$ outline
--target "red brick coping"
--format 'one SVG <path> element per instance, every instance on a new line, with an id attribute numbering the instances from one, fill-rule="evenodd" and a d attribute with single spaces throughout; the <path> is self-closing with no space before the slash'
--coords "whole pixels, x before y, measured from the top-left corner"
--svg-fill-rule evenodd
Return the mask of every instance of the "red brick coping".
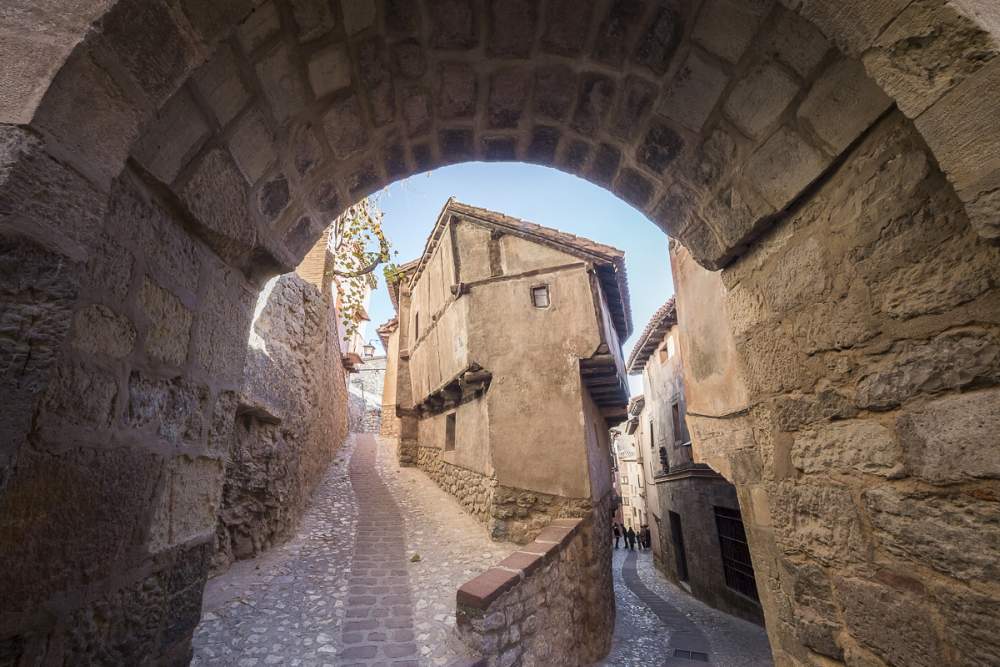
<path id="1" fill-rule="evenodd" d="M 457 592 L 457 607 L 469 607 L 479 610 L 486 610 L 490 604 L 521 581 L 529 576 L 544 564 L 553 560 L 579 530 L 585 520 L 580 518 L 555 519 L 537 535 L 534 541 L 518 550 L 490 569 L 462 585 Z"/>

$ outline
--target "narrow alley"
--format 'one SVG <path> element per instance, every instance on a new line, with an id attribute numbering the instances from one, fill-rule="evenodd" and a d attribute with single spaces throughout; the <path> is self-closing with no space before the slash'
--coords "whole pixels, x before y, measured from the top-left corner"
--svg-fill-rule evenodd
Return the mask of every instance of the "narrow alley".
<path id="1" fill-rule="evenodd" d="M 361 665 L 436 666 L 469 663 L 455 634 L 455 589 L 516 549 L 516 544 L 490 541 L 484 527 L 418 469 L 399 467 L 392 440 L 367 434 L 352 434 L 323 479 L 294 539 L 253 559 L 240 562 L 207 584 L 201 622 L 194 633 L 194 665 L 251 667 L 280 664 L 301 667 Z M 703 653 L 708 663 L 721 666 L 771 665 L 766 636 L 762 628 L 711 609 L 665 581 L 653 566 L 650 553 L 618 549 L 613 560 L 617 614 L 612 651 L 601 665 L 697 664 L 698 659 L 673 658 L 677 648 Z"/>

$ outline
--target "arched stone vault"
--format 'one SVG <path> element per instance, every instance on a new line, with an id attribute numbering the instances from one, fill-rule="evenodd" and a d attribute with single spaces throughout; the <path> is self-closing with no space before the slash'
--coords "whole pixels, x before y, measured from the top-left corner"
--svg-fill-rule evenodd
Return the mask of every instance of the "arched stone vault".
<path id="1" fill-rule="evenodd" d="M 66 627 L 96 628 L 94 605 L 111 605 L 109 628 L 128 625 L 108 596 L 165 609 L 164 617 L 188 619 L 154 627 L 142 646 L 161 655 L 185 651 L 191 608 L 200 595 L 205 534 L 211 531 L 223 444 L 234 403 L 253 294 L 263 278 L 294 267 L 333 216 L 354 200 L 413 173 L 468 160 L 517 160 L 549 165 L 598 183 L 637 207 L 711 269 L 729 265 L 790 209 L 809 196 L 894 106 L 909 117 L 961 200 L 972 228 L 984 239 L 1000 238 L 1000 45 L 1000 21 L 990 0 L 801 0 L 607 1 L 455 0 L 84 1 L 74 5 L 18 2 L 2 10 L 10 66 L 0 76 L 0 143 L 0 232 L 3 293 L 11 314 L 0 333 L 6 367 L 0 463 L 0 505 L 12 518 L 2 528 L 18 567 L 7 568 L 14 607 L 2 609 L 0 639 L 14 637 L 20 650 L 44 653 L 50 636 L 70 655 L 102 643 L 82 629 L 70 640 Z M 49 604 L 45 619 L 28 614 Z"/>

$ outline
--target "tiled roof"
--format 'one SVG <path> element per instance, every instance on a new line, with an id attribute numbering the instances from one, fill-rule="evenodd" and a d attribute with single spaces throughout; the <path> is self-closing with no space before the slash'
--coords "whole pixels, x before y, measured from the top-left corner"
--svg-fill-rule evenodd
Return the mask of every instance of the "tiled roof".
<path id="1" fill-rule="evenodd" d="M 398 314 L 399 310 L 398 300 L 399 294 L 399 287 L 407 274 L 411 274 L 417 268 L 420 258 L 416 259 L 398 266 L 398 270 L 404 275 L 399 282 L 392 284 L 387 283 L 387 288 L 394 311 Z"/>
<path id="2" fill-rule="evenodd" d="M 416 281 L 433 252 L 439 238 L 448 221 L 448 213 L 463 215 L 532 241 L 553 245 L 566 252 L 593 262 L 595 267 L 620 339 L 625 340 L 632 332 L 632 320 L 624 251 L 589 239 L 478 207 L 465 204 L 450 198 L 443 207 L 433 230 L 428 239 L 417 269 L 410 276 L 411 284 Z"/>
<path id="3" fill-rule="evenodd" d="M 652 316 L 636 342 L 626 364 L 627 372 L 634 375 L 641 374 L 649 358 L 663 340 L 666 334 L 677 322 L 675 297 L 671 297 L 668 301 L 661 306 Z"/>

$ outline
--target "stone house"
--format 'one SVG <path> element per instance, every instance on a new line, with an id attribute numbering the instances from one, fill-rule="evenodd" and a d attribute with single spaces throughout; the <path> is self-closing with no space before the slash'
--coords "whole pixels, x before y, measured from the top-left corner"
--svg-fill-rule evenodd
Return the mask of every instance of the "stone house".
<path id="1" fill-rule="evenodd" d="M 635 444 L 646 489 L 646 502 L 656 565 L 672 580 L 696 597 L 718 608 L 758 623 L 763 620 L 753 569 L 735 487 L 706 464 L 695 462 L 687 426 L 680 338 L 675 299 L 671 298 L 656 311 L 642 332 L 629 357 L 627 368 L 630 374 L 642 374 L 644 405 L 637 419 Z"/>
<path id="2" fill-rule="evenodd" d="M 387 359 L 385 355 L 370 356 L 364 355 L 360 363 L 354 364 L 348 386 L 351 427 L 352 432 L 371 433 L 381 433 L 381 428 L 383 388 L 387 366 Z"/>
<path id="3" fill-rule="evenodd" d="M 628 393 L 620 342 L 631 333 L 631 318 L 623 253 L 615 248 L 451 200 L 442 209 L 419 260 L 403 267 L 403 278 L 392 296 L 398 307 L 398 324 L 384 327 L 390 353 L 385 395 L 393 394 L 400 421 L 399 455 L 402 462 L 419 466 L 485 524 L 495 538 L 526 542 L 555 517 L 585 516 L 593 507 L 613 504 L 608 426 L 624 419 Z"/>

